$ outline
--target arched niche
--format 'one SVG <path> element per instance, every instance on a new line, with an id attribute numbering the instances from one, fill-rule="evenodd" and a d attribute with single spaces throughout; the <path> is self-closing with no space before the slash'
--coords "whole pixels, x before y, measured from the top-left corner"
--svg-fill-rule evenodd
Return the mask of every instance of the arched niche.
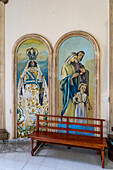
<path id="1" fill-rule="evenodd" d="M 51 84 L 52 74 L 51 66 L 52 62 L 52 48 L 50 44 L 47 39 L 42 36 L 38 34 L 28 34 L 19 38 L 15 43 L 13 47 L 12 55 L 13 57 L 13 83 L 12 81 L 13 86 L 12 88 L 13 96 L 12 103 L 13 101 L 12 120 L 12 138 L 17 138 L 17 129 L 19 124 L 17 126 L 17 120 L 20 124 L 23 120 L 22 119 L 22 115 L 23 113 L 21 113 L 21 122 L 18 118 L 17 112 L 19 114 L 20 114 L 19 110 L 20 111 L 22 107 L 24 108 L 24 112 L 26 112 L 27 115 L 31 114 L 35 114 L 35 109 L 39 108 L 39 113 L 42 106 L 43 106 L 50 115 L 51 113 L 51 102 L 52 98 L 51 96 L 52 82 Z M 34 97 L 31 99 L 30 95 L 31 95 L 29 88 L 32 88 L 32 90 Z M 21 104 L 23 100 L 24 101 L 22 106 L 20 107 L 19 101 L 21 100 Z M 31 109 L 32 108 L 31 112 L 28 113 L 29 108 L 28 107 L 29 105 Z M 35 67 L 35 71 L 36 72 L 29 71 L 29 68 L 30 69 L 34 70 Z M 30 59 L 29 57 L 29 53 L 31 56 L 31 52 L 33 54 Z M 48 101 L 48 105 L 44 106 L 44 102 L 45 100 L 46 105 Z M 27 52 L 31 49 L 30 53 Z M 31 100 L 32 102 L 31 106 L 30 104 Z M 43 111 L 41 110 L 41 112 L 45 112 L 45 110 Z M 36 58 L 32 58 L 33 55 L 33 57 L 38 57 Z M 28 83 L 31 81 L 32 84 Z M 32 66 L 32 63 L 36 63 L 34 64 Z M 43 84 L 40 82 L 43 81 Z M 24 107 L 27 107 L 27 109 L 25 108 Z M 38 50 L 38 52 L 35 51 Z M 28 103 L 26 101 L 27 99 Z M 30 119 L 29 116 L 28 119 Z M 38 78 L 35 77 L 37 76 Z"/>
<path id="2" fill-rule="evenodd" d="M 54 48 L 53 60 L 53 64 L 54 72 L 53 70 L 54 78 L 53 82 L 54 90 L 53 88 L 54 93 L 53 110 L 52 112 L 58 114 L 56 115 L 61 115 L 62 111 L 65 106 L 65 104 L 67 101 L 66 102 L 63 100 L 63 89 L 61 92 L 61 84 L 64 77 L 62 77 L 61 72 L 61 70 L 65 64 L 65 62 L 66 58 L 71 54 L 69 53 L 83 51 L 85 52 L 85 54 L 81 62 L 80 62 L 83 68 L 84 66 L 87 71 L 88 69 L 89 75 L 89 82 L 88 86 L 89 90 L 87 94 L 90 101 L 90 104 L 92 108 L 90 108 L 90 111 L 87 111 L 87 117 L 93 117 L 97 118 L 101 117 L 100 110 L 100 49 L 98 44 L 95 38 L 90 34 L 86 32 L 82 31 L 72 31 L 63 35 L 57 42 Z M 75 116 L 74 110 L 69 112 L 73 114 L 66 114 L 66 108 L 63 114 L 67 116 Z M 69 100 L 67 105 L 69 106 Z M 63 106 L 63 102 L 65 102 L 64 105 Z M 68 74 L 70 73 L 66 73 L 64 74 Z M 73 99 L 68 99 L 71 100 Z M 71 108 L 71 103 L 70 106 Z"/>

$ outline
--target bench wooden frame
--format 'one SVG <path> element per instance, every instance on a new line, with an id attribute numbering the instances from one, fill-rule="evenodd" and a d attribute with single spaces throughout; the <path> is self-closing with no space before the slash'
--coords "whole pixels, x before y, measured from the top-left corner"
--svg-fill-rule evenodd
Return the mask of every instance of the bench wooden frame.
<path id="1" fill-rule="evenodd" d="M 101 155 L 102 164 L 102 168 L 104 168 L 104 155 L 105 147 L 107 147 L 107 144 L 105 139 L 103 136 L 103 121 L 106 121 L 103 119 L 83 118 L 73 117 L 69 117 L 65 116 L 61 117 L 62 116 L 44 115 L 38 115 L 36 114 L 37 119 L 36 126 L 36 131 L 35 131 L 30 135 L 29 136 L 31 139 L 31 154 L 33 157 L 34 153 L 41 143 L 46 143 L 64 145 L 68 146 L 69 149 L 71 147 L 69 146 L 75 147 L 84 148 L 88 149 L 97 150 L 97 154 Z M 94 127 L 94 131 L 90 130 L 75 129 L 69 128 L 69 125 L 78 125 L 86 127 L 86 126 L 93 127 Z M 69 132 L 71 131 L 81 132 L 84 134 L 89 133 L 93 133 L 94 135 L 95 136 L 91 136 L 71 134 Z M 77 121 L 78 119 L 87 121 L 88 122 L 86 123 L 77 123 Z M 58 123 L 59 124 L 65 124 L 67 128 L 57 127 Z M 59 133 L 58 130 L 60 131 L 65 129 L 66 133 Z M 34 148 L 34 140 L 36 140 L 36 145 Z M 40 124 L 42 123 L 46 123 L 46 125 L 44 126 Z M 88 123 L 90 120 L 91 122 L 92 123 Z M 43 117 L 44 117 L 44 119 L 40 119 Z M 41 130 L 43 129 L 44 131 Z"/>

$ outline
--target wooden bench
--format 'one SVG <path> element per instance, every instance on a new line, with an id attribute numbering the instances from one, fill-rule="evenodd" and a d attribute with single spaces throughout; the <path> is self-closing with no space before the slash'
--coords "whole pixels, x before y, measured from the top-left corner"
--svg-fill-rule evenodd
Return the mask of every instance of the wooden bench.
<path id="1" fill-rule="evenodd" d="M 104 155 L 105 147 L 107 147 L 107 144 L 105 139 L 103 136 L 103 121 L 106 121 L 102 119 L 85 118 L 71 117 L 62 116 L 64 117 L 59 116 L 43 115 L 36 115 L 37 119 L 36 126 L 36 131 L 35 131 L 30 135 L 29 136 L 31 139 L 31 154 L 33 157 L 34 153 L 41 143 L 41 142 L 44 143 L 56 144 L 65 145 L 69 147 L 67 148 L 74 147 L 84 148 L 88 149 L 97 150 L 97 154 L 100 154 L 101 156 L 102 164 L 102 168 L 104 168 Z M 34 140 L 36 140 L 36 145 L 34 148 Z M 80 130 L 80 127 L 84 127 L 82 128 Z"/>

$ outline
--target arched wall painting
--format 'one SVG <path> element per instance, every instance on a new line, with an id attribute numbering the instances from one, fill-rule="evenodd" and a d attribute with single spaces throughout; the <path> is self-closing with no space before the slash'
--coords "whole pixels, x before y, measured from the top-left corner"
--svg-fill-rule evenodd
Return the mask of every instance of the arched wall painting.
<path id="1" fill-rule="evenodd" d="M 49 103 L 50 93 L 49 86 L 50 88 L 50 83 L 49 79 L 50 77 L 49 73 L 50 73 L 49 63 L 50 47 L 49 50 L 47 44 L 39 39 L 33 39 L 31 35 L 31 39 L 27 39 L 20 44 L 17 49 L 17 100 L 18 98 L 17 105 L 17 137 L 19 138 L 26 137 L 34 131 L 36 127 L 36 118 L 35 114 L 39 113 L 40 114 L 46 114 L 50 113 Z"/>
<path id="2" fill-rule="evenodd" d="M 55 60 L 54 65 L 56 77 L 54 85 L 55 89 L 55 113 L 62 116 L 82 117 L 95 118 L 100 117 L 99 90 L 99 47 L 95 39 L 89 34 L 85 32 L 79 31 L 75 31 L 68 33 L 61 37 L 56 44 L 55 48 L 54 55 Z"/>

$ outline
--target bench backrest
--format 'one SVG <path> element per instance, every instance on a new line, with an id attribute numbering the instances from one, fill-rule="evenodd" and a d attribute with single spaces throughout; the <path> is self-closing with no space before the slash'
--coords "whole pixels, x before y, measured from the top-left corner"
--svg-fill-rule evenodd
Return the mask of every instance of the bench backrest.
<path id="1" fill-rule="evenodd" d="M 88 118 L 76 117 L 60 116 L 46 115 L 42 115 L 36 114 L 37 119 L 36 130 L 39 131 L 41 129 L 45 129 L 50 131 L 50 129 L 56 131 L 56 132 L 61 131 L 66 131 L 64 132 L 68 134 L 72 131 L 73 132 L 81 132 L 86 135 L 87 134 L 94 134 L 94 136 L 96 136 L 100 137 L 101 141 L 103 138 L 103 121 L 106 121 L 103 119 L 98 119 Z M 80 129 L 76 128 L 77 126 L 86 127 L 86 128 Z M 95 129 L 93 130 L 91 130 L 87 129 L 87 127 L 91 127 Z M 63 125 L 65 126 L 63 127 L 58 127 L 58 124 Z M 72 127 L 74 126 L 75 128 Z M 84 123 L 81 123 L 82 122 Z"/>

